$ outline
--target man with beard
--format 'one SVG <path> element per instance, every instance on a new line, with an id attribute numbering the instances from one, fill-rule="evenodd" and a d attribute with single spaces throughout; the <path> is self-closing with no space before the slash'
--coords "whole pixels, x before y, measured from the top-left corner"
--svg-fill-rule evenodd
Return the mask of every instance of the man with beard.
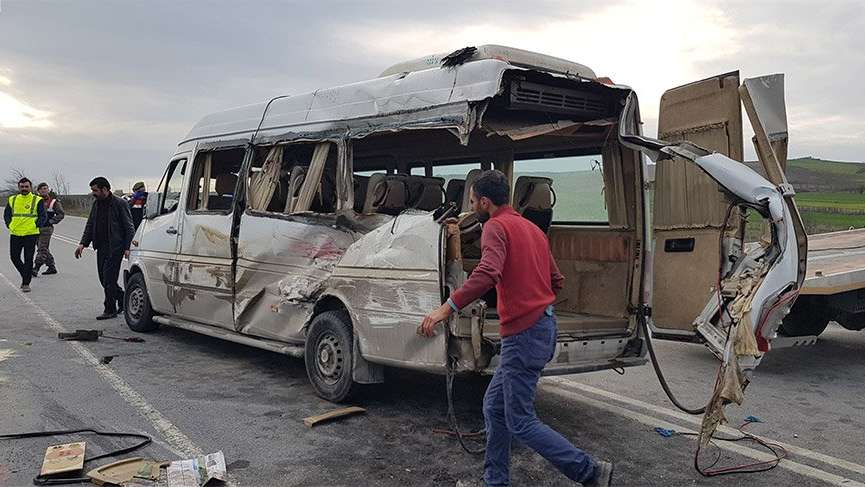
<path id="1" fill-rule="evenodd" d="M 534 450 L 549 461 L 568 478 L 587 486 L 608 486 L 611 480 L 612 463 L 594 460 L 537 418 L 534 407 L 535 391 L 544 366 L 554 357 L 557 334 L 556 319 L 552 304 L 564 281 L 552 256 L 546 235 L 532 222 L 524 218 L 509 205 L 510 195 L 509 181 L 502 172 L 493 170 L 484 172 L 470 188 L 470 202 L 478 219 L 483 225 L 481 240 L 481 260 L 464 284 L 440 307 L 425 317 L 418 331 L 427 338 L 434 335 L 436 326 L 495 287 L 497 294 L 497 311 L 500 317 L 501 353 L 500 362 L 487 389 L 483 404 L 486 432 L 486 443 L 484 481 L 487 486 L 509 486 L 510 447 L 513 439 L 517 439 Z"/>
<path id="2" fill-rule="evenodd" d="M 80 244 L 75 251 L 75 257 L 80 258 L 85 248 L 92 243 L 97 252 L 97 267 L 99 279 L 104 291 L 104 312 L 95 319 L 102 320 L 115 318 L 123 305 L 123 290 L 117 285 L 123 257 L 129 256 L 129 248 L 135 232 L 129 207 L 125 201 L 112 193 L 109 181 L 103 177 L 96 177 L 90 183 L 92 195 L 95 199 L 88 217 Z"/>

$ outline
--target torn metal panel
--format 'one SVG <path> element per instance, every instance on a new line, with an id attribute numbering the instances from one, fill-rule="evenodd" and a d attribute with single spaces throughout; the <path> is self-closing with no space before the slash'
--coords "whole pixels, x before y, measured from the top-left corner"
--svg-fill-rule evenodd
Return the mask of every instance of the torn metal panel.
<path id="1" fill-rule="evenodd" d="M 535 124 L 527 125 L 526 122 L 519 121 L 497 120 L 488 120 L 483 123 L 484 127 L 499 135 L 506 136 L 513 140 L 517 141 L 539 136 L 544 135 L 572 136 L 583 126 L 613 126 L 618 121 L 615 119 L 602 119 L 589 122 L 577 122 L 570 120 L 561 120 L 539 124 Z"/>
<path id="2" fill-rule="evenodd" d="M 303 328 L 311 316 L 315 302 L 325 289 L 325 283 L 347 248 L 356 240 L 354 232 L 336 227 L 336 216 L 314 215 L 284 218 L 247 213 L 243 215 L 238 245 L 235 287 L 235 329 L 239 332 L 269 338 L 284 340 L 303 340 Z"/>
<path id="3" fill-rule="evenodd" d="M 432 339 L 419 336 L 416 331 L 425 314 L 441 304 L 440 260 L 439 253 L 443 251 L 443 234 L 441 225 L 427 212 L 407 211 L 358 239 L 346 252 L 336 267 L 327 285 L 328 292 L 343 296 L 350 312 L 364 357 L 378 362 L 425 370 L 443 371 L 446 363 L 445 333 L 441 332 Z"/>
<path id="4" fill-rule="evenodd" d="M 395 75 L 445 66 L 454 66 L 461 65 L 467 62 L 488 59 L 504 60 L 513 65 L 573 76 L 592 79 L 596 78 L 594 71 L 584 65 L 563 59 L 511 47 L 496 45 L 483 45 L 467 47 L 456 51 L 429 55 L 416 59 L 399 63 L 391 66 L 381 73 L 381 77 Z"/>

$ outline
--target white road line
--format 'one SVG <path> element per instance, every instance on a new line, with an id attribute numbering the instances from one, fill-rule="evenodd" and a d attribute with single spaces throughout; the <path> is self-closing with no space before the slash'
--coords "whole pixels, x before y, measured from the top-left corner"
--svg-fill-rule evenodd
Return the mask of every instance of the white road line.
<path id="1" fill-rule="evenodd" d="M 122 378 L 106 365 L 100 363 L 98 358 L 88 349 L 83 345 L 75 341 L 66 341 L 86 362 L 93 366 L 101 376 L 125 401 L 136 409 L 138 413 L 151 423 L 157 432 L 163 436 L 173 452 L 182 458 L 188 458 L 205 454 L 199 447 L 167 419 L 140 394 L 136 391 Z M 50 328 L 58 332 L 64 332 L 68 331 L 49 314 L 18 289 L 4 274 L 0 273 L 2 280 L 14 290 L 24 302 L 33 307 Z"/>
<path id="2" fill-rule="evenodd" d="M 554 382 L 547 381 L 543 389 L 564 398 L 580 402 L 585 404 L 641 423 L 651 427 L 660 427 L 684 433 L 696 433 L 696 431 L 663 420 L 658 418 L 600 401 L 566 388 Z M 798 474 L 828 483 L 832 485 L 847 487 L 865 487 L 863 483 L 786 459 L 779 463 L 778 467 L 786 469 Z M 751 448 L 728 442 L 717 442 L 716 446 L 721 449 L 760 461 L 769 461 L 775 458 L 774 455 Z"/>
<path id="3" fill-rule="evenodd" d="M 700 418 L 671 409 L 659 406 L 601 389 L 557 377 L 551 377 L 544 379 L 569 389 L 574 389 L 617 401 L 621 403 L 639 407 L 646 410 L 666 415 L 699 426 L 701 422 Z M 865 475 L 865 466 L 818 452 L 810 450 L 804 448 L 761 436 L 760 438 L 783 447 L 790 453 L 801 457 L 808 458 L 836 467 L 860 474 Z M 730 435 L 738 435 L 737 430 L 722 425 L 718 431 Z"/>

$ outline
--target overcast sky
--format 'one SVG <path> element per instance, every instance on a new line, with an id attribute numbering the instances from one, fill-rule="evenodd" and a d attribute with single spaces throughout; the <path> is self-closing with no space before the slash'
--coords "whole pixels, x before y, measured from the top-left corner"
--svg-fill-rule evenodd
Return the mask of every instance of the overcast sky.
<path id="1" fill-rule="evenodd" d="M 744 78 L 778 72 L 786 74 L 791 157 L 812 155 L 827 159 L 858 161 L 865 159 L 865 95 L 861 84 L 865 69 L 865 10 L 860 2 L 661 1 L 543 1 L 447 2 L 402 0 L 393 2 L 183 1 L 74 1 L 0 0 L 0 177 L 19 166 L 35 179 L 47 178 L 53 169 L 62 169 L 80 193 L 93 175 L 105 175 L 121 188 L 138 179 L 158 180 L 177 142 L 202 115 L 226 108 L 374 77 L 387 66 L 402 60 L 470 45 L 497 43 L 543 52 L 587 64 L 599 74 L 635 88 L 640 97 L 647 134 L 655 135 L 658 100 L 664 89 L 738 68 Z"/>

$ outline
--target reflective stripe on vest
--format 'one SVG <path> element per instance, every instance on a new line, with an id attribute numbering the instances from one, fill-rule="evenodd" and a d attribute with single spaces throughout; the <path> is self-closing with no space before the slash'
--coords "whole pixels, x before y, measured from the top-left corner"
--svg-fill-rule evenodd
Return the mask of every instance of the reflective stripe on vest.
<path id="1" fill-rule="evenodd" d="M 38 205 L 43 199 L 31 192 L 29 199 L 25 196 L 18 198 L 22 195 L 17 194 L 9 197 L 8 203 L 12 211 L 12 219 L 9 226 L 10 234 L 17 236 L 39 235 L 40 231 L 36 224 L 38 216 Z"/>

